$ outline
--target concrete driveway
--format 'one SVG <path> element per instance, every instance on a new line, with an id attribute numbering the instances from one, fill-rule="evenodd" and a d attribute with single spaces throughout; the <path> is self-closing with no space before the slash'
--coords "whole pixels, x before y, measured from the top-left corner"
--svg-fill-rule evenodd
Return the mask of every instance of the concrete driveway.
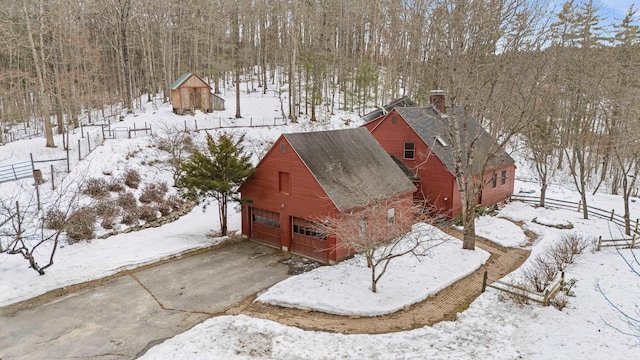
<path id="1" fill-rule="evenodd" d="M 140 355 L 150 347 L 186 330 L 210 317 L 222 312 L 233 304 L 287 277 L 288 267 L 278 262 L 283 257 L 278 251 L 249 241 L 243 241 L 201 254 L 180 259 L 114 278 L 99 285 L 94 285 L 60 297 L 46 300 L 35 305 L 27 304 L 0 308 L 0 360 L 19 359 L 132 359 Z"/>

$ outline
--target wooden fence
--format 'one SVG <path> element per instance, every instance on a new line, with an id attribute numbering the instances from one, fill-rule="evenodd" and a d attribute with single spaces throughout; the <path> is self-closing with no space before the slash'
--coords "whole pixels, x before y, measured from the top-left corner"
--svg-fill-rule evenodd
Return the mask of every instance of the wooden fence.
<path id="1" fill-rule="evenodd" d="M 605 240 L 599 239 L 596 249 L 598 251 L 603 247 L 625 247 L 632 248 L 637 245 L 636 238 L 640 236 L 639 219 L 636 219 L 630 230 L 631 232 L 631 238 Z M 587 206 L 587 212 L 590 216 L 607 220 L 623 228 L 625 227 L 625 218 L 618 214 L 616 214 L 614 209 L 608 210 L 590 206 Z M 547 205 L 581 212 L 583 208 L 582 201 L 575 202 L 564 200 L 545 198 L 545 206 Z M 511 200 L 534 204 L 539 204 L 539 197 L 523 195 L 512 195 Z"/>
<path id="2" fill-rule="evenodd" d="M 598 241 L 596 245 L 596 251 L 600 251 L 604 247 L 627 248 L 631 249 L 636 247 L 640 245 L 636 240 L 637 236 L 635 234 L 629 239 L 624 238 L 620 239 L 607 239 L 603 240 L 601 235 L 599 236 Z"/>
<path id="3" fill-rule="evenodd" d="M 136 123 L 134 123 L 132 128 L 125 126 L 112 126 L 110 120 L 109 122 L 101 125 L 102 138 L 106 139 L 131 138 L 136 135 L 140 132 L 144 132 L 144 134 L 154 134 L 150 123 L 148 124 L 145 122 L 142 128 L 136 126 Z"/>
<path id="4" fill-rule="evenodd" d="M 521 297 L 530 301 L 538 303 L 544 306 L 548 306 L 552 300 L 563 287 L 565 285 L 564 276 L 564 272 L 561 273 L 561 277 L 549 285 L 547 289 L 542 293 L 532 291 L 523 287 L 505 282 L 500 280 L 496 280 L 492 282 L 489 282 L 488 277 L 488 273 L 486 270 L 483 277 L 482 292 L 488 287 L 516 296 Z"/>
<path id="5" fill-rule="evenodd" d="M 288 121 L 286 117 L 268 117 L 256 118 L 252 117 L 244 118 L 225 118 L 219 117 L 216 119 L 209 118 L 206 122 L 206 124 L 200 124 L 200 126 L 195 118 L 192 122 L 185 119 L 183 122 L 185 131 L 211 130 L 218 129 L 248 127 L 266 127 L 287 125 Z"/>

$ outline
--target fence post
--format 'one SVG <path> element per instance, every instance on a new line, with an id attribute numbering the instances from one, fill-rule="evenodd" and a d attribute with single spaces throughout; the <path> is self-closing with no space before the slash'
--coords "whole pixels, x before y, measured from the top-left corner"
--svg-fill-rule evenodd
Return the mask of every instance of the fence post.
<path id="1" fill-rule="evenodd" d="M 194 119 L 195 131 L 199 131 L 198 130 L 197 120 L 195 119 Z"/>
<path id="2" fill-rule="evenodd" d="M 578 208 L 577 211 L 580 212 L 581 210 L 581 208 L 582 204 L 581 199 L 578 204 Z"/>
<path id="3" fill-rule="evenodd" d="M 601 244 L 602 236 L 599 236 L 597 244 L 596 251 L 600 251 L 601 249 Z"/>
<path id="4" fill-rule="evenodd" d="M 635 229 L 634 232 L 637 233 L 638 231 L 639 219 L 636 219 L 635 225 Z"/>
<path id="5" fill-rule="evenodd" d="M 81 120 L 80 122 L 80 127 L 81 137 L 84 138 L 83 126 Z"/>
<path id="6" fill-rule="evenodd" d="M 635 248 L 636 235 L 635 233 L 632 237 L 631 241 L 631 245 L 630 247 L 631 249 Z"/>
<path id="7" fill-rule="evenodd" d="M 549 290 L 546 290 L 544 294 L 543 305 L 543 306 L 547 306 L 548 305 L 549 297 Z"/>
<path id="8" fill-rule="evenodd" d="M 148 131 L 147 124 L 145 121 L 144 126 L 145 130 L 145 134 L 148 134 L 147 129 Z"/>
<path id="9" fill-rule="evenodd" d="M 610 217 L 610 221 L 613 221 L 614 216 L 615 212 L 615 209 L 612 209 Z"/>
<path id="10" fill-rule="evenodd" d="M 66 151 L 66 157 L 67 169 L 67 173 L 70 173 L 70 166 L 69 151 L 70 146 L 67 146 Z"/>
<path id="11" fill-rule="evenodd" d="M 50 166 L 51 172 L 51 176 L 52 190 L 55 190 L 54 173 L 54 167 L 52 163 Z"/>
<path id="12" fill-rule="evenodd" d="M 39 182 L 37 178 L 36 180 L 35 174 L 35 170 L 33 156 L 31 152 L 30 155 L 30 156 L 32 168 L 32 172 L 34 180 L 36 191 L 37 206 L 37 210 L 40 211 L 41 210 L 41 206 L 39 188 Z"/>
<path id="13" fill-rule="evenodd" d="M 15 203 L 16 205 L 16 216 L 17 220 L 16 223 L 18 227 L 18 233 L 22 233 L 21 225 L 21 221 L 20 216 L 21 216 L 20 211 L 19 201 L 17 199 Z"/>
<path id="14" fill-rule="evenodd" d="M 483 293 L 485 292 L 486 288 L 487 281 L 488 277 L 488 272 L 485 270 L 483 277 L 482 292 Z"/>
<path id="15" fill-rule="evenodd" d="M 186 133 L 188 131 L 186 119 L 184 121 L 184 127 Z"/>
<path id="16" fill-rule="evenodd" d="M 89 132 L 87 132 L 87 136 L 88 150 L 89 154 L 92 150 L 90 145 L 90 141 Z"/>
<path id="17" fill-rule="evenodd" d="M 79 160 L 82 160 L 81 155 L 81 141 L 82 140 L 78 139 L 78 150 Z"/>
<path id="18" fill-rule="evenodd" d="M 103 143 L 105 139 L 105 135 L 104 126 L 102 125 L 100 125 L 103 139 Z"/>

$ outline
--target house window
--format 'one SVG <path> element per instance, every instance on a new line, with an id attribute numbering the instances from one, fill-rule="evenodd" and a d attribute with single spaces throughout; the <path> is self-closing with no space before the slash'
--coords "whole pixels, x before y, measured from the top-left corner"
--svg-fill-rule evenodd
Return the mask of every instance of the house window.
<path id="1" fill-rule="evenodd" d="M 279 192 L 285 194 L 290 194 L 290 180 L 289 173 L 283 172 L 279 172 Z"/>
<path id="2" fill-rule="evenodd" d="M 287 153 L 286 152 L 286 145 L 285 143 L 281 143 L 280 146 L 280 152 L 283 154 Z"/>
<path id="3" fill-rule="evenodd" d="M 368 220 L 365 216 L 365 218 L 360 219 L 358 228 L 359 236 L 362 237 L 366 236 L 367 232 L 367 226 Z"/>
<path id="4" fill-rule="evenodd" d="M 502 170 L 501 175 L 501 185 L 505 185 L 507 180 L 507 172 L 506 170 Z"/>
<path id="5" fill-rule="evenodd" d="M 387 210 L 387 223 L 389 226 L 393 226 L 395 223 L 395 208 L 392 208 Z"/>
<path id="6" fill-rule="evenodd" d="M 414 159 L 415 157 L 415 143 L 413 142 L 405 141 L 404 144 L 404 159 Z"/>
<path id="7" fill-rule="evenodd" d="M 492 188 L 496 188 L 497 184 L 497 174 L 495 171 L 492 175 L 491 181 L 492 187 Z"/>

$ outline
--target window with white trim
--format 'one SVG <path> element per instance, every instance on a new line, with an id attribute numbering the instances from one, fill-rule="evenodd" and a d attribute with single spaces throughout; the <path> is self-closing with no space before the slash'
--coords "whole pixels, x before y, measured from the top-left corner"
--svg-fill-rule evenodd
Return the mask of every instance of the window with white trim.
<path id="1" fill-rule="evenodd" d="M 395 223 L 395 208 L 392 208 L 387 210 L 387 223 L 389 226 L 393 226 Z"/>
<path id="2" fill-rule="evenodd" d="M 367 219 L 366 217 L 361 219 L 360 218 L 358 230 L 359 230 L 359 236 L 362 237 L 366 236 L 367 232 L 368 217 Z"/>
<path id="3" fill-rule="evenodd" d="M 405 141 L 404 144 L 404 154 L 403 158 L 406 159 L 415 159 L 415 142 Z"/>

